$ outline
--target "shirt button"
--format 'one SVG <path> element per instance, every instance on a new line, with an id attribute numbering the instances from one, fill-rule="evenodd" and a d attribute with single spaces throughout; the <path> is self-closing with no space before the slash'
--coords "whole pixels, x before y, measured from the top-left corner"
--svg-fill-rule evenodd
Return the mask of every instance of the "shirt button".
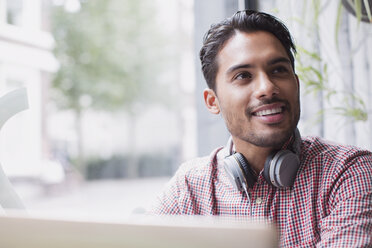
<path id="1" fill-rule="evenodd" d="M 261 199 L 263 198 L 258 197 L 255 202 L 257 203 L 255 204 L 261 204 L 263 200 Z"/>

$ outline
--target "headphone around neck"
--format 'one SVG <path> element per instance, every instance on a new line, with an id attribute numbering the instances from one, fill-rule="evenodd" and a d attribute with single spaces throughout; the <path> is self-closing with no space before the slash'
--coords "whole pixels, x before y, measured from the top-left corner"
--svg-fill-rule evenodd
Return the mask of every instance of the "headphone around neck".
<path id="1" fill-rule="evenodd" d="M 278 188 L 284 188 L 293 186 L 300 164 L 300 158 L 299 160 L 300 152 L 301 138 L 298 129 L 295 129 L 294 139 L 290 145 L 291 150 L 281 150 L 272 152 L 266 159 L 263 172 L 263 176 L 268 183 Z M 233 151 L 233 144 L 231 136 L 226 147 L 229 149 L 229 155 L 224 160 L 224 167 L 227 173 L 229 179 L 236 190 L 247 192 L 247 187 L 252 188 L 256 181 L 256 177 L 254 172 L 243 155 Z"/>

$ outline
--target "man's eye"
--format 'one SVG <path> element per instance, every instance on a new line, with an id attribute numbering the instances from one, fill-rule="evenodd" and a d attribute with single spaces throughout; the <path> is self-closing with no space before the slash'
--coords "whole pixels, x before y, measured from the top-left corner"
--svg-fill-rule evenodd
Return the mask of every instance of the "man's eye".
<path id="1" fill-rule="evenodd" d="M 235 78 L 236 80 L 240 80 L 244 79 L 251 78 L 251 74 L 247 72 L 242 72 L 238 74 L 237 74 Z"/>
<path id="2" fill-rule="evenodd" d="M 272 72 L 273 74 L 284 73 L 288 72 L 288 69 L 285 67 L 279 67 L 275 68 Z"/>

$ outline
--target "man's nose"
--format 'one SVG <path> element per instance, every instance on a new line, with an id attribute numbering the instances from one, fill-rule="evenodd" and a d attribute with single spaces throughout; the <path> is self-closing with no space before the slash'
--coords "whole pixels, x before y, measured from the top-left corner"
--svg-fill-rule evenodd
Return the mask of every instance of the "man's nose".
<path id="1" fill-rule="evenodd" d="M 273 81 L 266 73 L 259 74 L 255 81 L 255 93 L 254 91 L 255 96 L 257 99 L 266 98 L 270 98 L 278 94 L 279 94 L 279 89 Z"/>

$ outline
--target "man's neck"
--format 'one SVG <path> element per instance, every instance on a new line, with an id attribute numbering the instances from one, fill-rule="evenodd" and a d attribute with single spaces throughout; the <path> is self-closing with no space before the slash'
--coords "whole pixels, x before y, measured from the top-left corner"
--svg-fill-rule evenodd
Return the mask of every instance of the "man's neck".
<path id="1" fill-rule="evenodd" d="M 258 175 L 263 168 L 265 163 L 266 159 L 269 155 L 275 149 L 271 147 L 259 147 L 248 143 L 239 139 L 234 139 L 233 137 L 233 141 L 235 146 L 235 151 L 240 153 L 245 157 L 247 161 L 250 166 L 257 174 Z"/>

